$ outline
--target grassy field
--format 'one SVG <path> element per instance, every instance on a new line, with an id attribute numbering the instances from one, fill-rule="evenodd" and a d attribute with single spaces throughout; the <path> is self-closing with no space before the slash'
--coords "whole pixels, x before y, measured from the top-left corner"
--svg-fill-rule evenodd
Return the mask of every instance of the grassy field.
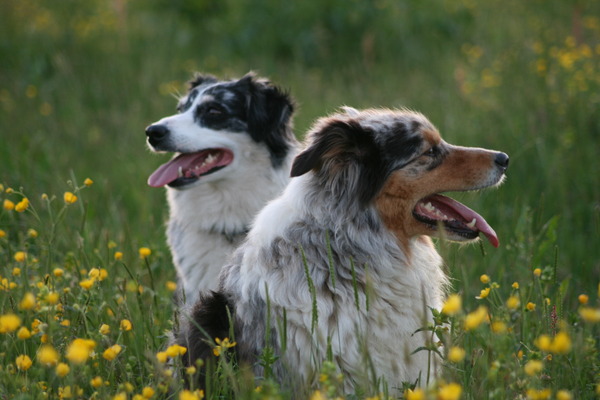
<path id="1" fill-rule="evenodd" d="M 181 92 L 195 70 L 232 78 L 254 70 L 288 89 L 299 104 L 294 124 L 300 138 L 315 119 L 347 104 L 356 107 L 409 107 L 425 113 L 450 143 L 499 149 L 512 156 L 507 182 L 498 190 L 455 196 L 481 212 L 500 235 L 500 249 L 486 244 L 462 247 L 437 243 L 462 304 L 451 302 L 432 335 L 433 342 L 442 341 L 446 363 L 440 380 L 424 391 L 406 391 L 405 398 L 472 399 L 590 399 L 600 396 L 600 18 L 600 3 L 577 1 L 458 0 L 396 1 L 324 0 L 320 2 L 222 1 L 102 0 L 4 0 L 0 5 L 0 392 L 0 398 L 199 398 L 199 393 L 178 392 L 181 385 L 172 372 L 178 365 L 179 349 L 165 349 L 166 335 L 173 323 L 171 296 L 175 275 L 164 239 L 165 192 L 145 186 L 147 176 L 165 159 L 146 150 L 144 126 L 175 111 L 174 93 Z M 269 380 L 253 382 L 230 369 L 224 358 L 208 398 L 289 398 L 289 394 Z M 356 394 L 341 394 L 334 366 L 326 365 L 315 399 L 388 397 L 376 384 Z"/>

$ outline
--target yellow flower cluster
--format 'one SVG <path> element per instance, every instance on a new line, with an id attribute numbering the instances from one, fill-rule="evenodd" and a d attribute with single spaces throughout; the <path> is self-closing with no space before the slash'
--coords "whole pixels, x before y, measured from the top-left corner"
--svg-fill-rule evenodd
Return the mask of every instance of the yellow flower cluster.
<path id="1" fill-rule="evenodd" d="M 541 335 L 535 340 L 534 344 L 541 350 L 546 352 L 550 352 L 556 354 L 565 354 L 570 352 L 572 346 L 572 342 L 570 337 L 568 333 L 564 331 L 560 331 L 553 339 L 548 335 Z"/>

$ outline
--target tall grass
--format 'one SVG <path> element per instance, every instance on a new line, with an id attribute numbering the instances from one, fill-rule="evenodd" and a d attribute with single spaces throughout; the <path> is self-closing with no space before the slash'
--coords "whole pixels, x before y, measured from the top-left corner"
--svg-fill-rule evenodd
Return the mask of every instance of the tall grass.
<path id="1" fill-rule="evenodd" d="M 453 347 L 465 350 L 464 358 L 449 356 L 441 380 L 428 395 L 441 397 L 459 383 L 464 398 L 545 398 L 545 393 L 527 391 L 550 389 L 554 399 L 563 388 L 575 398 L 593 398 L 598 379 L 598 323 L 598 282 L 600 274 L 600 162 L 598 156 L 600 129 L 600 5 L 595 3 L 547 1 L 466 1 L 291 2 L 284 6 L 276 2 L 115 1 L 5 1 L 0 6 L 0 203 L 0 315 L 15 315 L 19 320 L 3 320 L 0 337 L 0 396 L 31 398 L 64 396 L 106 398 L 125 393 L 131 398 L 148 386 L 159 397 L 178 396 L 179 382 L 168 372 L 177 367 L 178 349 L 165 349 L 166 333 L 172 326 L 171 292 L 175 278 L 162 228 L 166 214 L 164 192 L 145 186 L 147 176 L 166 156 L 150 155 L 144 148 L 144 126 L 174 111 L 173 92 L 186 90 L 184 83 L 195 70 L 236 77 L 253 68 L 289 89 L 298 102 L 296 130 L 300 137 L 315 119 L 344 104 L 360 107 L 409 107 L 424 112 L 451 143 L 499 149 L 511 155 L 508 180 L 499 190 L 456 196 L 481 212 L 500 235 L 500 249 L 478 246 L 459 247 L 437 243 L 463 305 L 452 315 L 438 315 L 438 331 L 445 358 Z M 225 365 L 211 387 L 225 384 L 224 392 L 242 398 L 287 396 L 271 381 L 254 382 Z M 334 366 L 325 363 L 318 398 L 342 395 Z M 66 354 L 75 337 L 93 341 L 83 345 L 84 362 L 71 361 Z M 59 352 L 54 365 L 40 363 L 39 351 L 44 341 Z M 468 317 L 483 304 L 488 311 L 478 327 L 465 330 Z M 551 344 L 564 331 L 572 343 L 569 352 Z M 117 343 L 122 348 L 112 361 L 104 357 L 104 351 Z M 25 196 L 30 200 L 26 210 L 11 209 Z M 68 191 L 79 197 L 68 205 L 63 194 Z M 538 340 L 542 334 L 552 338 L 548 347 Z M 152 253 L 140 259 L 139 249 L 148 247 Z M 120 328 L 121 320 L 131 321 L 133 329 Z M 506 305 L 509 298 L 518 298 L 517 308 Z M 486 298 L 476 299 L 485 288 L 491 288 Z M 87 176 L 95 182 L 88 188 L 82 182 Z M 491 281 L 482 284 L 478 278 L 486 273 Z M 176 390 L 169 395 L 164 390 L 173 384 Z M 99 333 L 105 323 L 111 332 Z"/>

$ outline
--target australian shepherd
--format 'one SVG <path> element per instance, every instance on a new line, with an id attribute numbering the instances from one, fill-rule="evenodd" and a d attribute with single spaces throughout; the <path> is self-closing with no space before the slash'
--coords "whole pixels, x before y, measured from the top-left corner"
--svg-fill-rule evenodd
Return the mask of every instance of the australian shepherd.
<path id="1" fill-rule="evenodd" d="M 308 134 L 306 147 L 294 160 L 291 172 L 293 178 L 281 196 L 269 203 L 258 215 L 245 241 L 235 252 L 231 262 L 221 271 L 219 291 L 203 296 L 194 307 L 176 340 L 188 348 L 187 363 L 212 357 L 216 338 L 236 341 L 232 356 L 241 365 L 247 365 L 258 375 L 264 374 L 264 350 L 269 347 L 276 355 L 268 370 L 283 384 L 296 390 L 317 384 L 323 360 L 332 360 L 343 375 L 346 391 L 370 382 L 385 382 L 389 390 L 400 390 L 403 382 L 415 382 L 440 361 L 424 352 L 413 352 L 426 344 L 426 333 L 414 333 L 433 319 L 428 308 L 441 309 L 447 278 L 442 269 L 442 260 L 434 248 L 430 236 L 461 242 L 476 240 L 481 233 L 497 248 L 498 236 L 482 216 L 440 192 L 476 190 L 498 185 L 503 181 L 509 160 L 505 153 L 483 149 L 454 146 L 444 141 L 434 126 L 422 114 L 407 110 L 370 109 L 361 111 L 346 107 L 342 112 L 319 120 Z"/>
<path id="2" fill-rule="evenodd" d="M 189 91 L 179 102 L 177 114 L 163 118 L 146 128 L 147 142 L 152 151 L 174 153 L 174 157 L 155 171 L 148 179 L 148 185 L 155 187 L 166 187 L 170 212 L 167 231 L 168 241 L 178 273 L 181 299 L 183 303 L 194 304 L 200 291 L 217 288 L 219 271 L 233 251 L 246 235 L 251 220 L 266 203 L 280 193 L 288 182 L 291 165 L 297 146 L 292 127 L 293 102 L 289 95 L 265 79 L 249 74 L 240 79 L 225 81 L 199 74 L 190 82 Z"/>

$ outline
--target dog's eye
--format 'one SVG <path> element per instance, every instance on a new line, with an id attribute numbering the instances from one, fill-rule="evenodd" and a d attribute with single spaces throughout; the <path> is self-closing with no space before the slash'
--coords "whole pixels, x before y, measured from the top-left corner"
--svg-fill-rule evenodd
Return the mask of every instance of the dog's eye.
<path id="1" fill-rule="evenodd" d="M 206 111 L 206 113 L 212 116 L 218 116 L 223 114 L 222 110 L 216 107 L 209 107 Z"/>
<path id="2" fill-rule="evenodd" d="M 439 149 L 437 146 L 433 146 L 423 154 L 424 156 L 431 157 L 436 157 L 439 153 Z"/>

